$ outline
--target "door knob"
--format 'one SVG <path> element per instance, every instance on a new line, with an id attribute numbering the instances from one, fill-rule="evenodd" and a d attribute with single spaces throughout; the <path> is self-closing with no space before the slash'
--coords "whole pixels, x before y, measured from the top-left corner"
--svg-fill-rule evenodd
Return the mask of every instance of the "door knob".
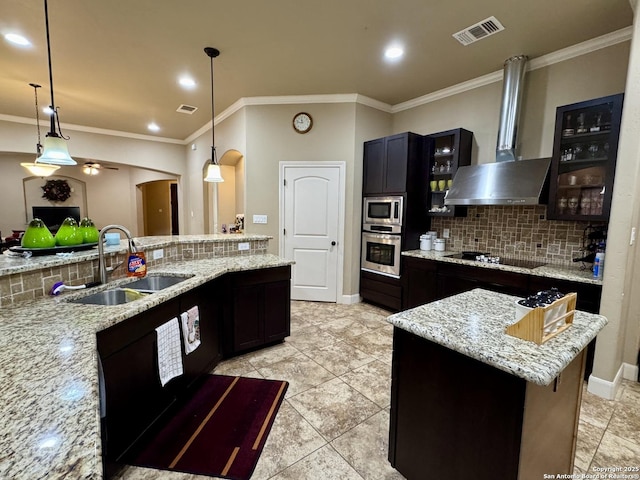
<path id="1" fill-rule="evenodd" d="M 331 243 L 331 246 L 335 246 L 336 244 L 335 240 L 334 242 L 333 240 Z"/>

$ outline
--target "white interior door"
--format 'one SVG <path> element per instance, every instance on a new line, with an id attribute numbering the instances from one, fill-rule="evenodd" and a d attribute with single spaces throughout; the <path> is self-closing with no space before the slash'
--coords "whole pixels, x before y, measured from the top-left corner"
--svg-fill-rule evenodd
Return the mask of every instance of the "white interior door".
<path id="1" fill-rule="evenodd" d="M 284 226 L 282 241 L 284 257 L 295 261 L 292 270 L 292 299 L 301 300 L 337 302 L 338 279 L 341 189 L 341 167 L 335 164 L 324 166 L 283 166 L 283 190 L 282 194 Z"/>

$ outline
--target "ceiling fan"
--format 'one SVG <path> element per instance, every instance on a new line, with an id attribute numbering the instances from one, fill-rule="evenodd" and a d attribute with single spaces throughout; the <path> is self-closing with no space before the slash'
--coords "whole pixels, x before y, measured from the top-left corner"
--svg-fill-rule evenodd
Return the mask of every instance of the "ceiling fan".
<path id="1" fill-rule="evenodd" d="M 88 175 L 98 175 L 99 171 L 103 169 L 118 170 L 118 168 L 101 164 L 96 162 L 89 161 L 84 163 L 82 167 L 84 173 Z"/>

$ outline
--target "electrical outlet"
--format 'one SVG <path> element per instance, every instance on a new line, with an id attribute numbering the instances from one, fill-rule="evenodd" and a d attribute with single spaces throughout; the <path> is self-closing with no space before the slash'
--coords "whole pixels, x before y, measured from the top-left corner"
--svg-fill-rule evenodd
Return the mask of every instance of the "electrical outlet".
<path id="1" fill-rule="evenodd" d="M 256 224 L 267 224 L 267 215 L 253 215 L 253 223 Z"/>
<path id="2" fill-rule="evenodd" d="M 164 254 L 164 253 L 163 249 L 154 249 L 152 253 L 152 258 L 155 260 L 163 258 Z"/>
<path id="3" fill-rule="evenodd" d="M 245 251 L 250 249 L 250 244 L 247 242 L 240 242 L 242 243 L 238 243 L 238 250 L 241 251 Z"/>
<path id="4" fill-rule="evenodd" d="M 448 239 L 450 236 L 450 230 L 448 228 L 444 228 L 446 229 L 443 229 L 443 238 Z"/>

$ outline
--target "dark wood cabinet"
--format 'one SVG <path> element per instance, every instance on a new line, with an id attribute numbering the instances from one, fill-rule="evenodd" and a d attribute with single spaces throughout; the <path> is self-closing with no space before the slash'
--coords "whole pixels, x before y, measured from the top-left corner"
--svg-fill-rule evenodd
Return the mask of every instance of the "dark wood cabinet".
<path id="1" fill-rule="evenodd" d="M 551 169 L 549 198 L 547 213 L 548 219 L 586 221 L 608 221 L 610 212 L 622 112 L 623 94 L 619 94 L 564 106 L 557 108 Z"/>
<path id="2" fill-rule="evenodd" d="M 363 160 L 363 196 L 378 196 L 401 195 L 403 199 L 403 212 L 401 233 L 397 236 L 400 246 L 394 247 L 401 251 L 419 248 L 419 235 L 429 229 L 429 219 L 426 214 L 427 204 L 425 190 L 428 164 L 432 149 L 433 142 L 424 136 L 409 132 L 407 132 L 365 142 Z M 360 295 L 364 300 L 395 311 L 399 310 L 402 304 L 400 279 L 361 270 L 360 281 Z"/>
<path id="3" fill-rule="evenodd" d="M 397 278 L 361 270 L 360 279 L 360 296 L 364 299 L 372 303 L 393 311 L 399 311 L 402 307 L 402 287 L 400 278 Z"/>
<path id="4" fill-rule="evenodd" d="M 223 352 L 225 357 L 230 356 L 272 343 L 279 341 L 290 335 L 290 279 L 291 275 L 290 266 L 283 266 L 252 271 L 234 272 L 229 274 L 225 281 L 226 291 L 224 308 L 223 337 Z"/>
<path id="5" fill-rule="evenodd" d="M 218 281 L 215 280 L 97 333 L 97 344 L 104 382 L 103 395 L 104 416 L 103 423 L 103 455 L 107 461 L 116 463 L 144 431 L 158 419 L 175 401 L 188 392 L 188 388 L 203 374 L 211 371 L 221 358 L 219 323 Z M 198 306 L 200 335 L 200 345 L 187 355 L 184 350 L 183 337 L 181 342 L 183 374 L 162 386 L 158 371 L 156 328 L 174 318 L 180 319 L 180 314 Z"/>
<path id="6" fill-rule="evenodd" d="M 428 177 L 428 181 L 425 185 L 428 199 L 428 216 L 466 216 L 467 208 L 463 206 L 444 206 L 444 200 L 446 193 L 450 187 L 454 176 L 459 167 L 470 165 L 472 152 L 473 132 L 461 128 L 428 135 L 427 138 L 433 139 L 433 151 L 431 157 Z"/>
<path id="7" fill-rule="evenodd" d="M 497 292 L 520 296 L 526 296 L 529 289 L 529 280 L 528 275 L 495 269 L 470 266 L 458 264 L 441 263 L 438 267 L 437 276 L 437 280 L 438 284 L 437 289 L 438 298 L 443 298 L 476 288 L 481 288 Z"/>
<path id="8" fill-rule="evenodd" d="M 433 261 L 429 261 L 407 256 L 402 256 L 402 266 L 403 274 L 401 278 L 402 290 L 402 309 L 408 309 L 431 302 L 437 299 L 437 264 Z"/>
<path id="9" fill-rule="evenodd" d="M 425 171 L 428 160 L 425 156 L 423 137 L 414 133 L 407 132 L 364 142 L 363 171 L 363 195 L 393 194 L 403 194 L 412 190 L 415 179 L 413 176 Z"/>
<path id="10" fill-rule="evenodd" d="M 186 312 L 194 306 L 198 307 L 199 314 L 200 346 L 187 355 L 183 354 L 183 363 L 184 373 L 180 380 L 182 387 L 179 391 L 184 393 L 203 373 L 210 372 L 218 364 L 222 357 L 220 330 L 221 309 L 219 292 L 221 281 L 217 279 L 180 296 L 180 312 Z"/>
<path id="11" fill-rule="evenodd" d="M 213 370 L 224 354 L 235 353 L 281 340 L 290 334 L 290 266 L 284 266 L 226 274 L 96 334 L 101 374 L 102 442 L 103 460 L 105 477 L 110 479 L 121 467 L 122 459 L 140 437 L 161 419 L 162 415 L 183 398 L 191 395 L 192 387 L 201 376 Z M 156 328 L 188 311 L 197 305 L 199 314 L 200 346 L 186 355 L 181 329 L 181 345 L 183 374 L 162 385 L 159 377 Z"/>
<path id="12" fill-rule="evenodd" d="M 386 142 L 384 138 L 368 141 L 364 143 L 363 168 L 363 195 L 375 195 L 383 192 L 383 188 L 386 166 L 386 152 L 385 150 Z"/>
<path id="13" fill-rule="evenodd" d="M 555 288 L 564 293 L 577 292 L 577 309 L 591 313 L 599 314 L 602 285 L 558 279 L 550 277 L 461 264 L 444 262 L 407 256 L 402 257 L 403 269 L 407 276 L 402 282 L 403 309 L 412 308 L 419 305 L 477 288 L 524 297 L 540 291 Z"/>
<path id="14" fill-rule="evenodd" d="M 582 389 L 583 352 L 579 354 L 566 368 L 559 379 L 547 386 L 537 385 L 396 327 L 394 331 L 390 419 L 389 458 L 390 464 L 409 480 L 431 478 L 490 480 L 530 480 L 543 478 L 546 472 L 572 474 L 579 409 Z"/>
<path id="15" fill-rule="evenodd" d="M 103 397 L 104 418 L 103 423 L 103 455 L 110 461 L 117 461 L 134 442 L 176 399 L 176 384 L 178 379 L 173 380 L 163 387 L 158 376 L 157 343 L 155 328 L 179 314 L 179 300 L 173 300 L 160 305 L 100 332 L 97 335 L 97 345 L 101 363 L 104 382 Z"/>

